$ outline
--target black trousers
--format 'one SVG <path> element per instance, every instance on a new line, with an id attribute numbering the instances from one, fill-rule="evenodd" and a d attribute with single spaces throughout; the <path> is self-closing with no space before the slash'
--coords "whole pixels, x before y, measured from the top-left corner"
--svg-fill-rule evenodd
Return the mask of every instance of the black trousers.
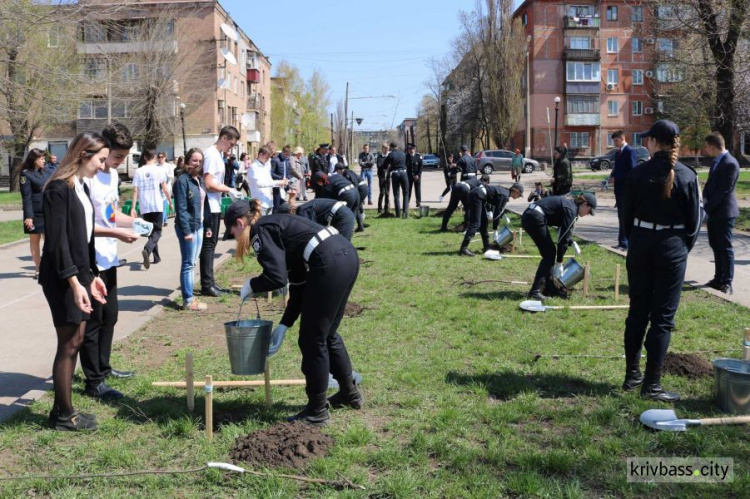
<path id="1" fill-rule="evenodd" d="M 418 208 L 421 204 L 421 178 L 418 180 L 414 180 L 413 176 L 410 174 L 408 175 L 409 183 L 409 196 L 411 199 L 412 191 L 416 197 L 416 205 Z"/>
<path id="2" fill-rule="evenodd" d="M 625 326 L 624 341 L 625 352 L 628 359 L 637 358 L 641 351 L 641 347 L 645 336 L 645 347 L 648 354 L 648 363 L 657 366 L 663 365 L 674 326 L 674 317 L 679 304 L 686 268 L 688 253 L 684 230 L 670 230 L 656 231 L 634 226 L 631 236 L 626 265 L 629 282 L 630 307 Z"/>
<path id="3" fill-rule="evenodd" d="M 478 230 L 481 236 L 485 251 L 489 245 L 489 237 L 487 229 L 488 219 L 484 204 L 484 200 L 478 197 L 470 197 L 470 200 L 467 209 L 467 227 L 461 247 L 462 249 L 468 247 L 472 239 Z"/>
<path id="4" fill-rule="evenodd" d="M 378 211 L 381 211 L 383 207 L 383 202 L 388 190 L 387 180 L 385 176 L 378 176 L 378 185 L 379 189 L 378 200 Z"/>
<path id="5" fill-rule="evenodd" d="M 571 185 L 569 184 L 559 184 L 559 186 L 557 182 L 553 185 L 553 195 L 557 196 L 561 196 L 567 194 L 571 191 Z"/>
<path id="6" fill-rule="evenodd" d="M 352 374 L 351 362 L 342 338 L 338 332 L 348 298 L 359 273 L 359 260 L 356 252 L 348 241 L 341 237 L 330 237 L 317 248 L 311 257 L 302 299 L 301 312 L 301 319 L 298 343 L 302 354 L 302 368 L 306 381 L 306 391 L 309 396 L 326 392 L 329 372 L 341 383 Z"/>
<path id="7" fill-rule="evenodd" d="M 368 191 L 367 185 L 358 185 L 359 197 L 358 212 L 355 214 L 357 219 L 357 224 L 359 228 L 364 229 L 364 208 L 365 200 L 367 199 Z"/>
<path id="8" fill-rule="evenodd" d="M 527 209 L 522 216 L 522 228 L 527 232 L 534 242 L 539 250 L 542 259 L 539 265 L 531 288 L 531 292 L 539 292 L 546 281 L 555 263 L 557 251 L 549 231 L 546 220 L 544 215 L 535 210 Z"/>
<path id="9" fill-rule="evenodd" d="M 617 208 L 618 218 L 618 244 L 623 247 L 628 248 L 628 240 L 624 233 L 621 220 L 622 214 L 625 204 L 625 195 L 626 179 L 614 180 L 614 190 Z"/>
<path id="10" fill-rule="evenodd" d="M 406 171 L 404 170 L 396 170 L 391 173 L 391 177 L 394 201 L 396 216 L 398 217 L 402 216 L 402 203 L 403 205 L 403 216 L 408 218 L 409 200 L 409 184 Z"/>
<path id="11" fill-rule="evenodd" d="M 717 218 L 709 217 L 707 224 L 707 228 L 709 243 L 714 253 L 715 267 L 714 281 L 719 285 L 731 285 L 733 280 L 734 272 L 734 253 L 732 245 L 733 231 L 735 223 L 735 218 Z"/>
<path id="12" fill-rule="evenodd" d="M 465 211 L 464 222 L 467 222 L 468 218 L 468 210 L 466 206 L 469 190 L 465 184 L 461 184 L 461 186 L 455 186 L 451 191 L 451 195 L 447 209 L 444 211 L 441 230 L 447 230 L 450 218 L 457 208 L 459 203 L 464 204 Z"/>
<path id="13" fill-rule="evenodd" d="M 146 213 L 142 214 L 142 218 L 147 221 L 153 223 L 153 229 L 151 235 L 149 236 L 144 248 L 150 255 L 153 254 L 156 259 L 160 258 L 158 246 L 158 241 L 160 240 L 162 233 L 162 229 L 164 218 L 163 212 L 153 212 L 151 213 Z"/>
<path id="14" fill-rule="evenodd" d="M 446 187 L 444 191 L 442 192 L 441 196 L 445 196 L 447 194 L 452 191 L 455 186 L 456 182 L 456 178 L 452 178 L 446 177 L 445 181 L 446 183 Z"/>
<path id="15" fill-rule="evenodd" d="M 79 352 L 81 365 L 85 376 L 86 387 L 94 388 L 104 381 L 107 374 L 111 373 L 110 357 L 115 325 L 118 320 L 119 306 L 117 288 L 117 268 L 114 267 L 100 272 L 100 276 L 107 289 L 106 303 L 102 304 L 95 300 L 91 300 L 92 311 L 86 325 L 83 341 Z"/>
<path id="16" fill-rule="evenodd" d="M 354 230 L 355 217 L 351 216 L 346 210 L 340 209 L 333 217 L 330 224 L 332 227 L 336 228 L 338 232 L 348 240 L 351 240 Z"/>
<path id="17" fill-rule="evenodd" d="M 215 250 L 219 238 L 220 218 L 220 213 L 211 213 L 211 227 L 204 227 L 204 236 L 202 246 L 200 253 L 200 268 L 201 290 L 205 291 L 215 286 L 214 271 L 213 267 Z M 211 238 L 206 235 L 210 229 L 212 233 Z"/>

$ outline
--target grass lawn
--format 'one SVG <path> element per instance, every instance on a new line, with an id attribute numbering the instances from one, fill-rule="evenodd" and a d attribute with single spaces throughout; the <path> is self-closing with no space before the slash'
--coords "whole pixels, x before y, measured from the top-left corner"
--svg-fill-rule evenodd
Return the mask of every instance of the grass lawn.
<path id="1" fill-rule="evenodd" d="M 0 244 L 4 244 L 22 239 L 26 237 L 23 231 L 22 213 L 19 211 L 19 219 L 10 221 L 0 222 Z"/>
<path id="2" fill-rule="evenodd" d="M 22 205 L 21 196 L 21 192 L 8 192 L 4 191 L 0 193 L 0 205 Z"/>
<path id="3" fill-rule="evenodd" d="M 366 405 L 362 411 L 333 411 L 331 424 L 325 431 L 337 440 L 330 453 L 297 473 L 334 480 L 343 475 L 368 490 L 341 492 L 344 497 L 750 497 L 750 441 L 747 426 L 694 428 L 685 433 L 652 433 L 637 422 L 644 409 L 668 407 L 619 390 L 623 378 L 622 335 L 627 310 L 524 313 L 518 307 L 529 287 L 489 282 L 469 289 L 455 284 L 460 279 L 532 280 L 537 259 L 489 260 L 456 257 L 461 234 L 440 234 L 438 217 L 407 221 L 371 218 L 369 231 L 353 240 L 365 261 L 350 300 L 366 307 L 361 316 L 343 319 L 341 330 L 355 367 L 363 374 Z M 196 389 L 196 412 L 186 413 L 184 391 L 150 387 L 152 380 L 183 380 L 185 353 L 194 351 L 196 380 L 212 373 L 215 379 L 231 379 L 222 323 L 235 318 L 239 299 L 234 296 L 211 300 L 206 314 L 189 314 L 170 308 L 114 348 L 113 365 L 139 372 L 135 379 L 111 381 L 127 395 L 121 404 L 102 405 L 82 396 L 83 383 L 76 378 L 73 403 L 82 411 L 96 413 L 102 427 L 96 434 L 60 434 L 44 427 L 53 399 L 48 396 L 0 427 L 0 476 L 32 474 L 74 475 L 94 473 L 196 468 L 211 460 L 226 461 L 235 438 L 276 423 L 299 408 L 306 398 L 301 387 L 273 387 L 273 407 L 265 409 L 263 390 L 217 390 L 215 396 L 215 437 L 211 443 L 203 438 L 203 395 Z M 65 497 L 270 497 L 331 496 L 333 490 L 277 478 L 262 478 L 211 471 L 192 474 L 139 476 L 86 480 L 30 480 L 3 483 L 0 496 L 45 495 Z M 730 356 L 739 356 L 742 330 L 750 324 L 750 311 L 694 289 L 685 288 L 670 349 L 679 353 L 734 349 Z M 733 484 L 629 484 L 626 480 L 626 457 L 691 456 L 735 458 Z M 594 245 L 582 245 L 583 259 L 592 263 L 593 295 L 585 300 L 578 289 L 569 304 L 604 304 L 613 302 L 613 275 L 621 258 Z M 718 415 L 712 403 L 713 380 L 665 376 L 663 383 L 684 397 L 675 407 L 678 417 L 709 417 Z M 300 377 L 295 325 L 270 367 L 273 379 Z M 242 268 L 233 261 L 218 272 L 221 285 L 239 283 L 260 269 L 254 260 Z M 263 317 L 278 322 L 281 311 L 264 308 Z M 523 250 L 537 253 L 529 238 Z M 706 360 L 721 354 L 699 353 Z M 626 294 L 626 276 L 621 291 Z"/>
<path id="4" fill-rule="evenodd" d="M 735 229 L 744 231 L 746 232 L 750 232 L 750 208 L 740 208 L 740 213 L 735 222 Z"/>

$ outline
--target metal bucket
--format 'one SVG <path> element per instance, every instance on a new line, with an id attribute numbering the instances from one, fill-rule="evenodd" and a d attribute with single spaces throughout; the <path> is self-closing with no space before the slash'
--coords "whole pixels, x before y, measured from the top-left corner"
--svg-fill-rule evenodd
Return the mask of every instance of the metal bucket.
<path id="1" fill-rule="evenodd" d="M 495 242 L 501 247 L 511 243 L 513 239 L 513 234 L 511 230 L 505 225 L 500 231 L 498 231 L 495 237 Z"/>
<path id="2" fill-rule="evenodd" d="M 430 208 L 429 206 L 421 205 L 420 205 L 418 213 L 420 218 L 429 216 L 429 212 Z"/>
<path id="3" fill-rule="evenodd" d="M 263 373 L 266 368 L 267 356 L 274 322 L 259 319 L 230 321 L 224 324 L 232 374 L 238 375 L 254 375 Z"/>
<path id="4" fill-rule="evenodd" d="M 713 360 L 715 387 L 715 403 L 719 409 L 725 412 L 742 415 L 750 414 L 750 362 L 735 359 L 725 358 Z"/>
<path id="5" fill-rule="evenodd" d="M 583 279 L 585 270 L 583 266 L 578 263 L 574 258 L 570 258 L 564 266 L 562 275 L 558 278 L 554 278 L 555 281 L 567 289 L 571 288 Z"/>

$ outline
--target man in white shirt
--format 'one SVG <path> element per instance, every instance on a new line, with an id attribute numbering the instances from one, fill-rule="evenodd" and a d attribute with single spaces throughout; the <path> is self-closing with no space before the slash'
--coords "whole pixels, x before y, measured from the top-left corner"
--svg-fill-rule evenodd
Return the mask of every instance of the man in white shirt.
<path id="1" fill-rule="evenodd" d="M 211 224 L 204 227 L 204 237 L 200 255 L 201 293 L 205 296 L 221 296 L 225 291 L 217 286 L 214 277 L 213 268 L 215 249 L 218 239 L 221 210 L 221 203 L 222 193 L 227 193 L 234 199 L 242 198 L 241 193 L 224 185 L 225 164 L 223 157 L 223 153 L 232 149 L 240 138 L 240 132 L 233 126 L 226 126 L 220 130 L 219 137 L 216 143 L 208 148 L 204 152 L 203 175 L 211 212 Z"/>
<path id="2" fill-rule="evenodd" d="M 335 173 L 335 169 L 336 165 L 340 162 L 347 166 L 346 158 L 336 152 L 337 151 L 335 146 L 331 145 L 329 149 L 328 157 L 329 165 L 329 175 Z"/>
<path id="3" fill-rule="evenodd" d="M 163 168 L 167 179 L 167 185 L 168 191 L 171 195 L 174 179 L 174 173 L 175 165 L 170 163 L 166 159 L 166 155 L 163 151 L 158 153 L 157 158 L 157 165 Z M 163 226 L 168 226 L 168 200 L 171 196 L 165 197 L 163 201 Z"/>
<path id="4" fill-rule="evenodd" d="M 173 205 L 167 189 L 167 179 L 163 168 L 155 164 L 156 154 L 154 149 L 142 151 L 141 159 L 146 163 L 135 171 L 133 182 L 133 194 L 131 212 L 131 218 L 136 216 L 136 203 L 143 219 L 153 224 L 153 229 L 142 252 L 144 268 L 149 269 L 151 256 L 153 253 L 153 263 L 158 264 L 161 260 L 159 253 L 158 244 L 162 232 L 163 218 L 163 201 L 166 197 L 170 209 Z"/>
<path id="5" fill-rule="evenodd" d="M 259 149 L 257 158 L 251 166 L 248 173 L 248 182 L 250 189 L 250 194 L 253 199 L 259 199 L 264 212 L 273 206 L 273 189 L 283 187 L 287 185 L 288 179 L 274 180 L 271 174 L 271 164 L 270 160 L 271 154 L 270 150 L 265 146 Z"/>

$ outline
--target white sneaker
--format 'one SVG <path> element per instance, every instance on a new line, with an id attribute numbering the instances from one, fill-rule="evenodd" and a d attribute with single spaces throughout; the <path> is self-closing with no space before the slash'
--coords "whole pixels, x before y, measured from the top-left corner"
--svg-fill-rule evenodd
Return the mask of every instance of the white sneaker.
<path id="1" fill-rule="evenodd" d="M 439 202 L 442 202 L 443 198 L 443 195 L 440 195 L 439 198 Z"/>

